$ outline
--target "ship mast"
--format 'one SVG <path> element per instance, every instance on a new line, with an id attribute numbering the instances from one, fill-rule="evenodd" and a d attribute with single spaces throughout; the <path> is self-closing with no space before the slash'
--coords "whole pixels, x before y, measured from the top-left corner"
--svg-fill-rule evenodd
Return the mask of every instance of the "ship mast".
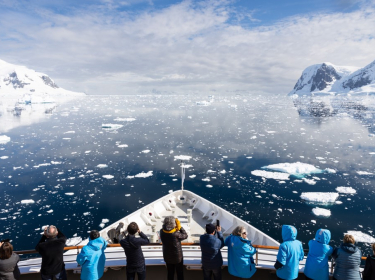
<path id="1" fill-rule="evenodd" d="M 180 163 L 181 167 L 181 190 L 184 190 L 184 186 L 183 183 L 184 185 L 185 173 L 185 167 L 183 162 L 181 159 L 181 165 Z"/>

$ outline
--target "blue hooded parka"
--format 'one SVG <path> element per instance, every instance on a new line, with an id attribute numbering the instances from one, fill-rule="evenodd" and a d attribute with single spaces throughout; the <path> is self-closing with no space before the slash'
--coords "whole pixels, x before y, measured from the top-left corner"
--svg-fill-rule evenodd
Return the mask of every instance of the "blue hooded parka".
<path id="1" fill-rule="evenodd" d="M 252 246 L 250 241 L 239 236 L 233 235 L 229 235 L 225 240 L 225 244 L 228 248 L 228 270 L 231 275 L 243 278 L 250 278 L 254 274 L 256 270 L 254 261 L 252 256 L 256 253 L 256 249 Z"/>
<path id="2" fill-rule="evenodd" d="M 333 248 L 330 246 L 328 244 L 331 238 L 331 234 L 329 230 L 325 229 L 319 229 L 316 233 L 315 239 L 309 241 L 308 246 L 309 244 L 309 251 L 305 265 L 304 274 L 308 277 L 315 280 L 329 280 L 329 272 L 328 257 L 333 253 Z"/>
<path id="3" fill-rule="evenodd" d="M 279 278 L 287 280 L 290 280 L 298 278 L 299 266 L 299 262 L 303 260 L 304 256 L 304 253 L 301 241 L 296 240 L 297 232 L 296 227 L 288 225 L 282 225 L 282 235 L 283 243 L 280 245 L 277 257 L 277 261 L 283 265 L 282 267 L 276 270 L 276 273 Z"/>
<path id="4" fill-rule="evenodd" d="M 106 257 L 105 256 L 104 251 L 107 246 L 107 242 L 101 237 L 91 240 L 89 237 L 89 243 L 83 247 L 81 251 L 78 255 L 76 260 L 78 264 L 82 266 L 81 275 L 81 280 L 95 280 L 100 279 L 103 275 Z"/>

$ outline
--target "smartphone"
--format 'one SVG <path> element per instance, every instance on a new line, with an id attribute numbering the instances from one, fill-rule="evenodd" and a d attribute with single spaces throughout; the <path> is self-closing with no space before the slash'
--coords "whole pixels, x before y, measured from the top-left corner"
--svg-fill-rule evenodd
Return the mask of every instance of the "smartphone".
<path id="1" fill-rule="evenodd" d="M 217 220 L 216 222 L 216 226 L 219 227 L 220 225 L 220 220 Z"/>

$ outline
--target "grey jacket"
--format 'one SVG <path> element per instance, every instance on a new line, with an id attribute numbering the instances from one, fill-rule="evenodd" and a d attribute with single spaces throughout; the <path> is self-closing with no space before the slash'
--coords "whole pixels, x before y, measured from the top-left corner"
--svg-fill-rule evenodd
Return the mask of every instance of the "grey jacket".
<path id="1" fill-rule="evenodd" d="M 362 254 L 358 247 L 353 244 L 349 243 L 342 243 L 339 247 L 334 249 L 332 256 L 336 264 L 333 276 L 338 280 L 361 280 L 359 269 Z"/>
<path id="2" fill-rule="evenodd" d="M 3 280 L 18 280 L 20 277 L 20 272 L 18 267 L 17 264 L 20 260 L 19 255 L 13 252 L 9 259 L 0 260 L 0 279 Z"/>

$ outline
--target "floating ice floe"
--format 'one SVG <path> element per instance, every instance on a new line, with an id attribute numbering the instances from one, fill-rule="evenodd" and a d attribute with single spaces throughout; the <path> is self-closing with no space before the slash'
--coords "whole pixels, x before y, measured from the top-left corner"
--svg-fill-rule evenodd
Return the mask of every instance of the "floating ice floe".
<path id="1" fill-rule="evenodd" d="M 285 180 L 289 180 L 289 174 L 280 172 L 272 172 L 261 170 L 253 170 L 255 171 L 251 171 L 251 174 L 255 176 L 258 176 L 263 177 L 268 179 Z"/>
<path id="2" fill-rule="evenodd" d="M 142 153 L 149 153 L 151 151 L 149 150 L 143 150 Z"/>
<path id="3" fill-rule="evenodd" d="M 123 125 L 119 124 L 112 124 L 108 123 L 110 124 L 102 124 L 102 128 L 108 130 L 115 130 L 123 127 Z"/>
<path id="4" fill-rule="evenodd" d="M 357 174 L 362 175 L 373 175 L 373 173 L 365 171 L 357 171 L 356 170 Z"/>
<path id="5" fill-rule="evenodd" d="M 7 156 L 1 156 L 0 159 L 6 159 L 10 157 Z"/>
<path id="6" fill-rule="evenodd" d="M 207 188 L 212 188 L 214 186 L 210 185 L 206 185 Z"/>
<path id="7" fill-rule="evenodd" d="M 190 156 L 182 155 L 177 155 L 179 156 L 174 156 L 175 160 L 189 160 L 193 157 Z"/>
<path id="8" fill-rule="evenodd" d="M 10 142 L 11 138 L 5 135 L 0 135 L 0 144 L 5 144 L 9 142 Z"/>
<path id="9" fill-rule="evenodd" d="M 31 204 L 36 202 L 32 199 L 27 199 L 25 200 L 21 200 L 21 204 Z"/>
<path id="10" fill-rule="evenodd" d="M 334 192 L 302 192 L 300 198 L 301 196 L 301 199 L 311 202 L 324 203 L 334 203 L 339 196 L 339 194 Z"/>
<path id="11" fill-rule="evenodd" d="M 134 177 L 139 178 L 145 178 L 153 176 L 153 171 L 148 171 L 147 173 L 143 172 L 140 173 L 135 175 Z"/>
<path id="12" fill-rule="evenodd" d="M 325 169 L 324 170 L 328 173 L 336 173 L 336 170 L 335 169 L 327 168 Z"/>
<path id="13" fill-rule="evenodd" d="M 131 194 L 125 194 L 125 197 L 127 197 L 131 196 Z"/>
<path id="14" fill-rule="evenodd" d="M 192 175 L 190 175 L 189 178 L 193 178 L 192 179 L 196 177 L 196 175 L 194 174 Z"/>
<path id="15" fill-rule="evenodd" d="M 317 207 L 312 209 L 313 214 L 317 216 L 322 216 L 327 217 L 331 216 L 331 211 L 327 209 Z"/>
<path id="16" fill-rule="evenodd" d="M 348 232 L 344 234 L 347 234 L 352 235 L 354 238 L 356 242 L 373 243 L 375 243 L 375 238 L 367 234 L 360 231 L 348 231 Z"/>
<path id="17" fill-rule="evenodd" d="M 65 193 L 65 195 L 72 196 L 75 194 L 72 192 L 68 192 L 70 193 Z"/>
<path id="18" fill-rule="evenodd" d="M 109 166 L 106 164 L 99 164 L 95 167 L 102 168 L 106 168 Z"/>
<path id="19" fill-rule="evenodd" d="M 194 166 L 190 164 L 189 164 L 181 164 L 181 167 L 186 168 L 190 168 Z"/>
<path id="20" fill-rule="evenodd" d="M 302 180 L 308 184 L 313 185 L 317 184 L 316 183 L 316 181 L 312 179 L 308 179 L 304 178 Z"/>
<path id="21" fill-rule="evenodd" d="M 337 186 L 336 191 L 340 193 L 351 194 L 355 194 L 356 192 L 356 190 L 351 187 L 338 187 Z"/>
<path id="22" fill-rule="evenodd" d="M 308 174 L 318 173 L 322 173 L 322 170 L 321 170 L 310 164 L 303 163 L 299 162 L 294 162 L 296 163 L 284 163 L 274 164 L 262 167 L 262 169 L 266 169 L 283 172 L 292 175 L 299 177 L 302 177 Z"/>
<path id="23" fill-rule="evenodd" d="M 115 177 L 112 175 L 102 175 L 103 178 L 108 179 L 112 179 Z"/>

